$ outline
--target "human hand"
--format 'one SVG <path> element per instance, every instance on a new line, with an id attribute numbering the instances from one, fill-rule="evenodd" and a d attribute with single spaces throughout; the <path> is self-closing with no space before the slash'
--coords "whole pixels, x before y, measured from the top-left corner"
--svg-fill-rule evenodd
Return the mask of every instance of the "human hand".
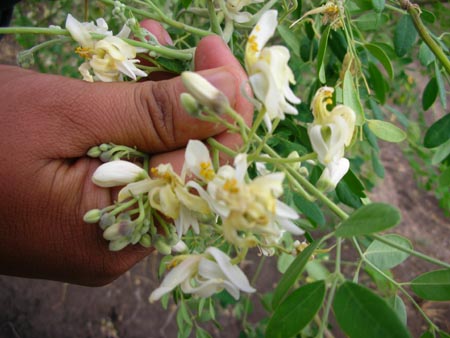
<path id="1" fill-rule="evenodd" d="M 14 67 L 0 66 L 0 108 L 2 141 L 0 145 L 0 190 L 3 196 L 0 200 L 0 273 L 19 276 L 57 280 L 86 285 L 102 285 L 114 280 L 151 251 L 137 246 L 129 247 L 119 252 L 110 252 L 98 226 L 84 223 L 83 216 L 90 209 L 103 207 L 114 203 L 114 194 L 109 190 L 95 186 L 90 179 L 100 162 L 85 156 L 88 149 L 103 142 L 127 145 L 152 154 L 151 166 L 169 162 L 179 171 L 184 160 L 183 148 L 189 139 L 203 139 L 214 136 L 221 142 L 231 147 L 239 142 L 239 137 L 225 132 L 222 126 L 206 123 L 189 116 L 179 104 L 179 94 L 185 90 L 179 77 L 158 82 L 148 81 L 140 83 L 90 83 L 57 76 L 40 74 Z M 246 79 L 245 72 L 219 37 L 211 36 L 200 41 L 195 56 L 195 69 L 228 96 L 231 105 L 250 123 L 253 109 L 240 93 L 240 86 Z M 146 22 L 147 28 L 161 41 L 167 41 L 168 34 L 155 22 Z"/>

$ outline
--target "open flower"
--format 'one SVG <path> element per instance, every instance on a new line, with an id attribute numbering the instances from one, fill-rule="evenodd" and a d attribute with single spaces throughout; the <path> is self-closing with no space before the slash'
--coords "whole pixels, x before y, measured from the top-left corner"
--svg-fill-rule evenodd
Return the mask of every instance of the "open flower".
<path id="1" fill-rule="evenodd" d="M 350 145 L 354 133 L 356 116 L 352 109 L 343 105 L 337 105 L 330 112 L 327 107 L 332 103 L 332 97 L 334 89 L 330 87 L 322 87 L 317 92 L 312 102 L 311 107 L 314 117 L 314 122 L 308 126 L 308 133 L 312 146 L 318 157 L 319 162 L 326 166 L 318 183 L 318 187 L 325 191 L 333 189 L 346 173 L 349 168 L 349 161 L 344 158 L 345 147 Z"/>
<path id="2" fill-rule="evenodd" d="M 151 170 L 154 177 L 131 183 L 124 187 L 119 193 L 119 202 L 131 197 L 146 193 L 148 194 L 148 200 L 151 207 L 159 211 L 165 216 L 173 219 L 175 223 L 178 235 L 184 234 L 192 227 L 195 233 L 199 234 L 199 227 L 198 218 L 202 216 L 210 216 L 210 209 L 207 202 L 199 196 L 189 191 L 190 187 L 184 184 L 184 182 L 173 170 L 171 164 L 162 164 Z"/>
<path id="3" fill-rule="evenodd" d="M 356 115 L 352 109 L 343 105 L 337 105 L 330 112 L 326 106 L 332 103 L 332 96 L 334 89 L 330 87 L 323 87 L 318 90 L 313 99 L 311 107 L 314 117 L 314 122 L 308 126 L 308 132 L 313 149 L 317 153 L 319 162 L 325 165 L 330 163 L 339 161 L 344 155 L 345 147 L 350 145 L 355 127 Z"/>
<path id="4" fill-rule="evenodd" d="M 245 56 L 245 62 L 251 84 L 255 95 L 264 105 L 266 112 L 264 120 L 269 130 L 271 129 L 271 121 L 276 118 L 284 119 L 285 114 L 297 114 L 297 109 L 291 104 L 299 104 L 301 101 L 292 91 L 288 84 L 295 84 L 294 74 L 288 65 L 290 55 L 289 50 L 283 46 L 264 47 L 273 35 L 277 26 L 277 10 L 269 10 L 263 14 L 249 36 L 246 47 Z"/>
<path id="5" fill-rule="evenodd" d="M 80 73 L 83 75 L 83 79 L 89 82 L 97 81 L 110 82 L 122 80 L 124 74 L 136 81 L 137 76 L 144 77 L 148 75 L 134 65 L 140 61 L 135 59 L 137 51 L 135 47 L 130 45 L 120 38 L 126 38 L 130 32 L 129 28 L 125 26 L 117 36 L 112 36 L 104 19 L 97 19 L 97 26 L 93 23 L 81 23 L 69 14 L 66 20 L 66 28 L 69 32 L 74 40 L 81 44 L 75 51 L 86 60 L 79 68 Z M 98 41 L 92 38 L 91 33 L 95 33 L 105 35 L 105 37 Z"/>
<path id="6" fill-rule="evenodd" d="M 271 245 L 277 243 L 285 230 L 298 235 L 304 232 L 291 221 L 298 218 L 297 213 L 288 206 L 277 199 L 283 192 L 282 183 L 284 179 L 284 173 L 272 173 L 258 177 L 248 183 L 245 179 L 247 168 L 246 155 L 240 154 L 235 159 L 234 167 L 227 165 L 221 166 L 212 180 L 208 182 L 206 192 L 196 185 L 197 190 L 202 197 L 210 203 L 210 207 L 221 217 L 224 236 L 228 241 L 240 247 L 253 247 L 257 245 Z"/>
<path id="7" fill-rule="evenodd" d="M 150 302 L 155 302 L 178 286 L 180 286 L 183 293 L 193 294 L 202 297 L 208 297 L 224 289 L 228 291 L 232 297 L 239 300 L 240 291 L 251 293 L 256 291 L 250 284 L 247 278 L 238 266 L 232 264 L 230 258 L 220 250 L 214 247 L 210 247 L 202 254 L 175 257 L 173 263 L 178 264 L 168 273 L 159 287 L 153 291 L 150 297 Z M 177 262 L 181 259 L 181 263 Z"/>

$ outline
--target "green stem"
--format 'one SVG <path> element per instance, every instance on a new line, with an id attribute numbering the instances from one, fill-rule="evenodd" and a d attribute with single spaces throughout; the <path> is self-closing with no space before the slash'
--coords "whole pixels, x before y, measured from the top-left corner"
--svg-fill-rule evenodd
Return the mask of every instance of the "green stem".
<path id="1" fill-rule="evenodd" d="M 421 12 L 420 7 L 416 4 L 411 3 L 409 0 L 399 0 L 400 5 L 409 13 L 413 21 L 415 27 L 420 36 L 444 67 L 446 71 L 450 74 L 450 61 L 442 49 L 435 41 L 431 36 L 422 21 L 420 17 Z"/>
<path id="2" fill-rule="evenodd" d="M 208 138 L 207 143 L 211 145 L 213 147 L 224 153 L 229 156 L 233 157 L 237 155 L 237 153 L 229 148 L 225 146 L 213 138 Z"/>
<path id="3" fill-rule="evenodd" d="M 251 159 L 258 162 L 275 163 L 287 163 L 285 164 L 301 162 L 309 160 L 312 160 L 317 158 L 317 154 L 315 153 L 311 153 L 295 158 L 285 158 L 275 159 L 268 157 L 263 157 L 261 156 L 257 157 Z"/>
<path id="4" fill-rule="evenodd" d="M 318 332 L 317 337 L 323 337 L 324 332 L 328 323 L 328 319 L 331 308 L 331 305 L 333 301 L 337 285 L 340 279 L 341 263 L 341 259 L 342 239 L 337 237 L 336 248 L 336 255 L 335 266 L 334 277 L 332 285 L 330 291 L 328 295 L 327 303 L 323 313 L 322 322 Z"/>
<path id="5" fill-rule="evenodd" d="M 137 200 L 134 198 L 129 201 L 129 202 L 121 204 L 110 213 L 110 214 L 114 216 L 127 209 L 136 203 Z"/>
<path id="6" fill-rule="evenodd" d="M 430 325 L 432 327 L 435 329 L 439 330 L 439 329 L 431 320 L 427 315 L 422 309 L 421 307 L 407 291 L 398 283 L 393 279 L 387 275 L 375 265 L 371 262 L 367 260 L 358 243 L 355 237 L 352 237 L 352 240 L 361 258 L 364 262 L 370 266 L 380 274 L 387 280 L 396 286 L 408 299 L 416 308 L 423 317 Z"/>
<path id="7" fill-rule="evenodd" d="M 193 34 L 202 37 L 215 34 L 214 33 L 197 28 L 172 19 L 165 15 L 158 6 L 156 6 L 153 2 L 149 0 L 143 1 L 133 0 L 136 2 L 147 5 L 157 14 L 159 20 L 171 26 Z"/>
<path id="8" fill-rule="evenodd" d="M 157 20 L 158 18 L 158 16 L 149 11 L 147 11 L 133 7 L 127 5 L 127 9 L 131 11 L 134 15 L 135 14 L 139 15 L 145 18 L 148 18 Z M 110 5 L 114 7 L 115 0 L 99 0 L 105 4 Z"/>
<path id="9" fill-rule="evenodd" d="M 188 61 L 192 59 L 193 55 L 193 49 L 179 50 L 159 45 L 154 45 L 132 39 L 126 38 L 121 38 L 126 42 L 131 45 L 137 47 L 141 47 L 149 50 L 167 58 L 183 60 Z"/>
<path id="10" fill-rule="evenodd" d="M 71 34 L 65 29 L 55 28 L 33 27 L 0 27 L 0 34 L 35 34 L 56 35 L 60 35 L 67 36 Z"/>
<path id="11" fill-rule="evenodd" d="M 422 259 L 426 261 L 437 265 L 448 269 L 450 268 L 450 264 L 441 261 L 437 259 L 433 258 L 421 253 L 409 248 L 400 245 L 390 241 L 382 236 L 380 235 L 375 234 L 370 236 L 371 237 L 376 240 L 397 249 Z"/>
<path id="12" fill-rule="evenodd" d="M 211 28 L 214 33 L 218 35 L 222 36 L 222 32 L 223 33 L 217 16 L 216 9 L 214 5 L 214 0 L 208 0 L 207 3 L 209 16 L 211 24 Z"/>

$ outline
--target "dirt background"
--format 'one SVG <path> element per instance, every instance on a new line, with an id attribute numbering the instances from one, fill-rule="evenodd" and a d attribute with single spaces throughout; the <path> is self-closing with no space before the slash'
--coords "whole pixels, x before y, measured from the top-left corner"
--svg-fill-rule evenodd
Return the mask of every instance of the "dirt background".
<path id="1" fill-rule="evenodd" d="M 108 338 L 124 337 L 131 338 L 143 338 L 176 337 L 175 307 L 170 305 L 168 311 L 163 310 L 159 304 L 148 304 L 148 296 L 159 284 L 156 274 L 159 259 L 156 254 L 150 256 L 114 282 L 109 285 L 98 288 L 90 288 L 49 281 L 0 276 L 0 338 L 53 338 L 91 337 Z M 383 201 L 396 206 L 402 211 L 403 221 L 394 231 L 409 238 L 416 249 L 450 263 L 450 219 L 445 217 L 432 193 L 419 190 L 407 161 L 402 154 L 402 145 L 382 144 L 382 158 L 386 171 L 386 177 L 371 195 L 372 201 Z M 417 299 L 424 311 L 446 331 L 450 331 L 450 302 L 421 302 Z M 403 265 L 394 271 L 396 279 L 406 281 L 435 267 L 411 256 Z M 224 330 L 213 329 L 213 337 L 239 337 L 240 323 L 235 320 L 230 311 L 225 310 L 219 318 Z M 0 63 L 14 64 L 18 47 L 13 38 L 8 36 L 0 41 Z M 274 260 L 269 260 L 264 267 L 262 280 L 257 285 L 260 290 L 270 290 L 278 276 Z M 408 325 L 415 337 L 419 337 L 426 327 L 425 323 L 413 308 L 407 302 L 408 316 Z M 250 317 L 250 321 L 257 321 L 263 314 L 262 308 L 255 308 L 255 315 Z M 251 265 L 247 270 L 254 270 Z"/>

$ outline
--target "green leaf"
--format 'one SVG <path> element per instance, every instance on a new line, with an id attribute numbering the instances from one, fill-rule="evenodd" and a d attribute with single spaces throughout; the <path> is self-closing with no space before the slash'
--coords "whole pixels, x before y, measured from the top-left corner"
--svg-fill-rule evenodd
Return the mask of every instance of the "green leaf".
<path id="1" fill-rule="evenodd" d="M 304 215 L 311 221 L 316 224 L 321 226 L 325 224 L 325 218 L 321 209 L 317 204 L 310 201 L 297 194 L 295 194 L 293 200 L 295 205 L 300 212 Z"/>
<path id="2" fill-rule="evenodd" d="M 362 203 L 360 197 L 353 193 L 347 183 L 343 180 L 341 180 L 336 187 L 335 191 L 336 191 L 337 196 L 341 202 L 355 209 L 361 207 Z"/>
<path id="3" fill-rule="evenodd" d="M 426 86 L 422 95 L 422 108 L 425 110 L 429 109 L 432 106 L 436 99 L 438 94 L 438 85 L 436 80 L 437 79 L 433 77 L 428 83 Z"/>
<path id="4" fill-rule="evenodd" d="M 397 143 L 401 142 L 406 139 L 406 134 L 403 130 L 392 124 L 388 122 L 380 120 L 367 120 L 368 126 L 373 133 L 379 138 L 383 140 L 388 142 Z"/>
<path id="5" fill-rule="evenodd" d="M 299 56 L 300 56 L 300 48 L 299 37 L 288 27 L 283 25 L 279 25 L 277 28 L 278 32 L 286 44 L 290 49 L 293 53 L 294 55 Z"/>
<path id="6" fill-rule="evenodd" d="M 367 338 L 402 338 L 411 337 L 406 328 L 394 311 L 385 301 L 366 287 L 347 281 L 338 288 L 335 297 L 333 307 L 336 319 L 339 325 L 350 338 L 358 338 L 362 337 Z"/>
<path id="7" fill-rule="evenodd" d="M 432 158 L 432 164 L 435 165 L 439 164 L 440 163 L 446 159 L 450 154 L 450 137 L 448 141 L 442 144 L 437 148 L 435 153 Z"/>
<path id="8" fill-rule="evenodd" d="M 353 82 L 353 78 L 351 73 L 348 69 L 344 74 L 343 89 L 343 101 L 344 105 L 348 106 L 353 109 L 356 115 L 356 125 L 360 126 L 363 125 L 364 119 L 364 111 L 360 100 L 358 91 L 356 90 Z"/>
<path id="9" fill-rule="evenodd" d="M 411 15 L 403 15 L 400 19 L 396 27 L 394 34 L 394 48 L 397 56 L 401 57 L 408 53 L 412 46 L 416 40 L 417 36 L 417 32 L 414 26 L 414 24 L 410 16 Z"/>
<path id="10" fill-rule="evenodd" d="M 438 120 L 430 126 L 426 133 L 424 140 L 424 146 L 427 148 L 434 148 L 446 142 L 450 137 L 450 114 L 447 114 Z"/>
<path id="11" fill-rule="evenodd" d="M 374 91 L 375 91 L 375 95 L 381 104 L 384 104 L 386 100 L 386 85 L 383 76 L 379 70 L 373 63 L 369 62 L 368 70 L 370 75 L 370 84 Z"/>
<path id="12" fill-rule="evenodd" d="M 324 60 L 328 42 L 328 37 L 330 32 L 331 26 L 327 26 L 327 27 L 322 34 L 321 38 L 320 39 L 319 47 L 317 61 L 317 70 L 319 79 L 321 83 L 326 83 L 325 70 L 325 65 Z"/>
<path id="13" fill-rule="evenodd" d="M 383 165 L 379 157 L 379 155 L 377 151 L 373 150 L 372 153 L 371 160 L 374 171 L 378 177 L 383 178 L 384 178 L 385 174 L 385 170 Z"/>
<path id="14" fill-rule="evenodd" d="M 266 337 L 282 338 L 291 337 L 295 335 L 307 325 L 314 317 L 322 305 L 324 300 L 325 292 L 325 281 L 318 281 L 303 286 L 291 293 L 277 308 L 269 322 L 266 332 Z"/>
<path id="15" fill-rule="evenodd" d="M 439 95 L 441 104 L 444 109 L 447 109 L 446 92 L 445 85 L 442 76 L 439 66 L 439 63 L 435 61 L 434 63 L 435 65 L 435 74 L 437 82 Z"/>
<path id="16" fill-rule="evenodd" d="M 439 177 L 439 185 L 442 187 L 446 187 L 450 186 L 450 167 L 446 167 L 448 168 L 444 170 Z"/>
<path id="17" fill-rule="evenodd" d="M 404 325 L 406 326 L 407 322 L 407 316 L 406 307 L 402 299 L 397 295 L 395 295 L 395 296 L 388 299 L 388 301 L 389 305 L 393 308 L 399 318 Z"/>
<path id="18" fill-rule="evenodd" d="M 186 65 L 183 61 L 171 59 L 163 58 L 164 57 L 160 57 L 156 59 L 157 64 L 161 66 L 167 71 L 179 74 L 187 69 Z"/>
<path id="19" fill-rule="evenodd" d="M 408 253 L 392 247 L 387 244 L 375 240 L 371 243 L 367 249 L 364 254 L 367 260 L 369 261 L 381 270 L 387 270 L 392 268 L 396 266 L 401 263 L 409 257 Z M 407 239 L 398 235 L 393 234 L 392 234 L 382 236 L 389 241 L 408 249 L 412 249 L 412 243 Z"/>
<path id="20" fill-rule="evenodd" d="M 385 0 L 372 0 L 372 4 L 375 11 L 379 13 L 383 11 L 385 4 Z"/>
<path id="21" fill-rule="evenodd" d="M 368 13 L 362 15 L 356 19 L 351 21 L 357 24 L 358 28 L 363 31 L 373 31 L 377 30 L 384 25 L 385 25 L 388 20 L 387 16 L 381 13 Z"/>
<path id="22" fill-rule="evenodd" d="M 418 296 L 422 298 L 427 300 L 440 301 L 446 301 L 450 300 L 450 269 L 444 269 L 428 272 L 423 274 L 411 281 L 411 286 L 414 293 Z"/>
<path id="23" fill-rule="evenodd" d="M 385 51 L 378 46 L 374 44 L 365 44 L 364 47 L 382 64 L 390 78 L 393 79 L 394 75 L 394 72 L 392 64 L 388 56 Z"/>
<path id="24" fill-rule="evenodd" d="M 347 219 L 343 221 L 337 229 L 335 235 L 339 237 L 349 237 L 374 233 L 391 228 L 398 224 L 401 220 L 401 216 L 398 210 L 394 207 L 390 205 L 381 203 L 373 203 L 364 206 L 352 213 Z"/>
<path id="25" fill-rule="evenodd" d="M 422 338 L 436 338 L 435 335 L 428 331 L 426 332 L 425 332 L 419 337 Z"/>
<path id="26" fill-rule="evenodd" d="M 281 302 L 285 297 L 290 289 L 299 277 L 308 261 L 311 256 L 318 245 L 320 241 L 315 241 L 311 243 L 310 242 L 309 246 L 300 253 L 291 264 L 285 274 L 281 278 L 274 292 L 272 303 L 273 309 L 276 309 Z"/>
<path id="27" fill-rule="evenodd" d="M 198 326 L 196 326 L 196 338 L 212 338 L 212 337 L 207 331 L 202 328 Z"/>
<path id="28" fill-rule="evenodd" d="M 435 61 L 435 56 L 426 43 L 422 42 L 419 49 L 419 59 L 422 65 L 426 67 L 434 61 Z"/>

